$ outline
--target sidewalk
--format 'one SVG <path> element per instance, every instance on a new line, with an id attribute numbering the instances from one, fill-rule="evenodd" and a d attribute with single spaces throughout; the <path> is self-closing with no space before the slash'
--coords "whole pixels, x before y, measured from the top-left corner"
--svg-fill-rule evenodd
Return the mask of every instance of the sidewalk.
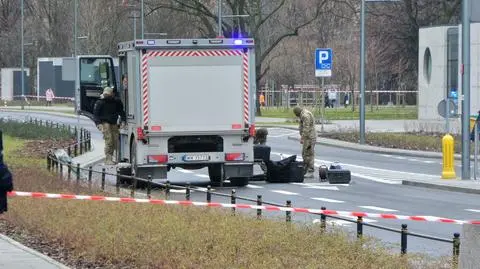
<path id="1" fill-rule="evenodd" d="M 32 268 L 39 269 L 52 269 L 63 268 L 67 269 L 70 268 L 57 262 L 47 256 L 42 254 L 19 243 L 15 241 L 4 235 L 0 234 L 0 268 L 4 268 L 7 269 L 11 268 L 20 269 L 28 269 Z"/>

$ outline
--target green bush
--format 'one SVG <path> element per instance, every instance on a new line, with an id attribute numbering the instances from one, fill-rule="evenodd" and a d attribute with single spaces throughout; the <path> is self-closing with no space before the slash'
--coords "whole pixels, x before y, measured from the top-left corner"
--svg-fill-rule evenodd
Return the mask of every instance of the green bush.
<path id="1" fill-rule="evenodd" d="M 6 135 L 14 137 L 32 140 L 32 139 L 43 140 L 47 139 L 52 140 L 64 140 L 71 139 L 76 136 L 66 128 L 61 127 L 56 129 L 56 125 L 52 127 L 50 122 L 46 127 L 44 121 L 42 125 L 40 125 L 40 122 L 22 122 L 15 121 L 2 119 L 0 117 L 0 130 Z"/>

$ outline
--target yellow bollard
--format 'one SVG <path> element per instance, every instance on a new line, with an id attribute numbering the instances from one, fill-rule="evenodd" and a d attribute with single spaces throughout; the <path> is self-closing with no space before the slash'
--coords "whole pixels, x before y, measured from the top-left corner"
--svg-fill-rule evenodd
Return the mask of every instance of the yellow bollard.
<path id="1" fill-rule="evenodd" d="M 455 179 L 456 177 L 454 166 L 454 141 L 453 137 L 449 134 L 446 134 L 442 139 L 443 164 L 442 171 L 442 179 Z"/>

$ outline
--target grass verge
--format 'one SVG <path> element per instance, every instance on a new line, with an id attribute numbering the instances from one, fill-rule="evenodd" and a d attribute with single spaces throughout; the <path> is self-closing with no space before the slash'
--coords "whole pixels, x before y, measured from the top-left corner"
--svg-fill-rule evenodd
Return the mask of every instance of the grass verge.
<path id="1" fill-rule="evenodd" d="M 442 139 L 445 134 L 439 133 L 375 133 L 366 133 L 365 138 L 366 144 L 382 147 L 400 149 L 425 151 L 442 152 Z M 345 141 L 355 143 L 359 143 L 360 138 L 359 136 L 359 132 L 341 132 L 337 133 L 325 133 L 321 135 L 323 137 Z M 461 153 L 461 135 L 452 135 L 454 138 L 454 149 L 455 153 Z M 474 146 L 472 143 L 471 148 L 473 153 Z"/>
<path id="2" fill-rule="evenodd" d="M 0 229 L 16 239 L 34 247 L 75 268 L 259 268 L 396 268 L 448 268 L 447 260 L 433 260 L 409 254 L 408 259 L 393 254 L 377 242 L 369 238 L 359 241 L 340 231 L 331 228 L 323 234 L 317 225 L 295 225 L 273 220 L 256 220 L 245 215 L 232 217 L 227 210 L 143 204 L 125 204 L 94 201 L 78 201 L 38 199 L 14 197 L 10 199 L 10 207 L 7 217 L 9 222 L 0 222 Z M 41 164 L 34 161 L 25 167 L 24 157 L 30 156 L 32 160 L 38 158 L 26 149 L 28 142 L 6 136 L 6 160 L 12 167 L 16 189 L 22 191 L 33 191 L 95 193 L 87 188 L 78 187 L 46 171 Z"/>
<path id="3" fill-rule="evenodd" d="M 373 111 L 367 108 L 365 115 L 366 119 L 376 119 L 380 120 L 399 119 L 417 119 L 418 115 L 416 106 L 409 106 L 401 107 L 391 106 L 393 107 L 385 106 L 379 106 L 378 109 L 374 108 Z M 359 119 L 359 110 L 357 106 L 353 112 L 351 107 L 343 108 L 345 107 L 340 107 L 336 108 L 325 108 L 325 118 L 328 120 L 346 120 Z M 267 107 L 269 108 L 261 107 L 262 117 L 281 118 L 286 118 L 290 119 L 294 118 L 293 108 L 285 108 Z M 321 117 L 321 112 L 319 108 L 306 108 L 312 110 L 316 117 Z"/>

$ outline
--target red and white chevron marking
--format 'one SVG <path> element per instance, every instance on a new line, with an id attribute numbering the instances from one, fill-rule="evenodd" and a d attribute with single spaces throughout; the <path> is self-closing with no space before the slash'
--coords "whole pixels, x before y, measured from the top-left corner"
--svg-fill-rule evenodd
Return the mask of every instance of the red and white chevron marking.
<path id="1" fill-rule="evenodd" d="M 65 194 L 58 194 L 34 192 L 27 192 L 13 191 L 8 193 L 8 196 L 13 197 L 15 196 L 20 197 L 45 198 L 60 199 L 79 200 L 102 201 L 136 203 L 143 203 L 167 205 L 180 205 L 191 206 L 214 207 L 248 209 L 254 210 L 259 209 L 269 211 L 287 211 L 301 213 L 309 213 L 331 215 L 336 215 L 346 217 L 364 217 L 397 220 L 406 220 L 428 222 L 436 222 L 456 224 L 475 224 L 480 225 L 480 220 L 459 220 L 429 216 L 412 216 L 359 212 L 355 212 L 331 210 L 312 209 L 304 208 L 287 207 L 241 204 L 230 204 L 211 202 L 180 201 L 176 200 L 146 199 L 119 197 L 96 196 Z"/>
<path id="2" fill-rule="evenodd" d="M 142 55 L 142 104 L 144 125 L 148 125 L 149 117 L 148 90 L 148 60 L 153 57 L 204 57 L 227 56 L 243 56 L 243 62 L 244 92 L 244 119 L 245 123 L 249 124 L 249 62 L 248 51 L 244 52 L 241 50 L 199 50 L 195 51 L 189 50 L 184 50 L 178 51 L 171 50 L 167 51 L 149 51 Z"/>

